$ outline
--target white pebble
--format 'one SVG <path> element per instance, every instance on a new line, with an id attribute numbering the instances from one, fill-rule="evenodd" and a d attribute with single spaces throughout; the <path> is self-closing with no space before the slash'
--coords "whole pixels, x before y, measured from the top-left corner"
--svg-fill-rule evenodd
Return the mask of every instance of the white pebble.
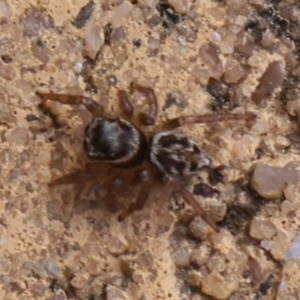
<path id="1" fill-rule="evenodd" d="M 300 257 L 300 232 L 299 232 L 294 241 L 290 247 L 287 253 L 287 259 L 290 260 L 294 260 L 294 261 L 299 259 Z"/>
<path id="2" fill-rule="evenodd" d="M 83 68 L 83 64 L 81 62 L 77 62 L 74 66 L 73 68 L 75 72 L 79 74 L 79 72 L 80 74 Z"/>
<path id="3" fill-rule="evenodd" d="M 215 41 L 220 41 L 221 39 L 221 37 L 219 33 L 215 32 L 214 31 L 211 35 L 212 40 Z"/>

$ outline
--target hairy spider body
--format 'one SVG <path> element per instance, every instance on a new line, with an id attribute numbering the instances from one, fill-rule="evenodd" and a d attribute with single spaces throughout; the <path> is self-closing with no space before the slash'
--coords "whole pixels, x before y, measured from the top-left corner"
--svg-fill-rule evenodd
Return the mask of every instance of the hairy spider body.
<path id="1" fill-rule="evenodd" d="M 89 158 L 98 160 L 118 168 L 131 169 L 140 165 L 138 169 L 138 175 L 141 186 L 140 192 L 135 202 L 130 204 L 128 208 L 119 215 L 119 220 L 123 220 L 134 211 L 142 208 L 150 193 L 152 178 L 150 170 L 143 169 L 141 163 L 147 159 L 154 169 L 160 172 L 173 190 L 179 193 L 211 227 L 217 228 L 191 194 L 186 188 L 187 179 L 202 168 L 210 165 L 210 160 L 201 150 L 197 143 L 185 135 L 174 132 L 177 127 L 188 124 L 216 122 L 227 120 L 250 120 L 256 117 L 252 113 L 238 114 L 212 114 L 181 117 L 170 120 L 165 126 L 169 130 L 159 132 L 147 138 L 143 131 L 133 124 L 132 119 L 134 110 L 127 94 L 124 90 L 119 90 L 118 95 L 120 107 L 124 113 L 124 118 L 113 118 L 105 114 L 103 107 L 92 99 L 80 96 L 75 96 L 50 93 L 37 93 L 44 103 L 48 100 L 57 101 L 64 104 L 83 104 L 93 117 L 85 131 L 84 147 Z M 142 86 L 136 83 L 130 83 L 131 92 L 136 91 L 144 94 L 148 105 L 148 112 L 140 115 L 141 126 L 154 125 L 158 110 L 157 100 L 153 88 Z M 83 173 L 85 177 L 88 172 L 79 172 L 65 175 L 51 182 L 50 186 L 79 182 L 82 178 Z M 110 193 L 121 188 L 124 181 L 119 177 L 114 179 Z"/>

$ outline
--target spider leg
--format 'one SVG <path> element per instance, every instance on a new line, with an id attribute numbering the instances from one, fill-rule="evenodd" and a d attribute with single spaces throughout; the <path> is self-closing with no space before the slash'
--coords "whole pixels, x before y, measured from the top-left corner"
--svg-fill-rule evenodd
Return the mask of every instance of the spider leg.
<path id="1" fill-rule="evenodd" d="M 144 170 L 140 174 L 141 184 L 141 188 L 140 192 L 136 201 L 130 204 L 128 208 L 121 213 L 118 217 L 118 221 L 122 221 L 135 211 L 140 210 L 142 209 L 150 193 L 151 188 L 150 181 L 151 183 L 151 178 L 149 172 Z"/>
<path id="2" fill-rule="evenodd" d="M 118 196 L 120 196 L 120 194 L 126 194 L 130 191 L 129 190 L 128 186 L 126 186 L 121 178 L 115 178 L 112 182 L 107 189 L 108 191 L 107 195 L 104 198 L 104 200 L 105 204 L 109 211 L 115 213 L 119 210 L 118 205 Z"/>
<path id="3" fill-rule="evenodd" d="M 133 107 L 130 101 L 127 92 L 123 90 L 119 90 L 118 93 L 119 104 L 124 114 L 129 120 L 132 118 L 133 112 Z"/>
<path id="4" fill-rule="evenodd" d="M 190 204 L 197 214 L 210 226 L 217 232 L 219 231 L 219 230 L 215 223 L 211 220 L 207 214 L 198 203 L 194 198 L 192 194 L 185 188 L 184 188 L 179 191 L 180 194 L 187 203 Z"/>
<path id="5" fill-rule="evenodd" d="M 102 117 L 104 114 L 104 110 L 102 106 L 91 98 L 87 98 L 79 95 L 55 94 L 57 93 L 41 93 L 37 92 L 36 95 L 39 96 L 44 103 L 48 100 L 59 102 L 63 104 L 76 105 L 84 105 L 89 112 L 94 116 L 92 117 Z"/>
<path id="6" fill-rule="evenodd" d="M 131 82 L 130 87 L 131 91 L 135 90 L 141 93 L 145 94 L 147 103 L 149 108 L 147 113 L 142 113 L 141 116 L 142 125 L 153 125 L 157 116 L 158 110 L 157 98 L 152 88 L 140 85 L 134 82 Z"/>
<path id="7" fill-rule="evenodd" d="M 70 184 L 79 183 L 84 181 L 88 181 L 92 176 L 92 174 L 79 170 L 78 171 L 64 175 L 60 177 L 55 179 L 48 183 L 48 184 L 50 187 L 59 185 L 63 185 Z"/>
<path id="8" fill-rule="evenodd" d="M 178 180 L 174 180 L 170 179 L 169 182 L 175 189 L 175 191 L 179 193 L 182 197 L 195 211 L 209 226 L 217 232 L 219 231 L 219 230 L 215 223 L 211 220 L 207 214 L 194 198 L 191 192 L 190 192 L 184 187 L 182 185 Z M 178 189 L 179 186 L 179 191 Z"/>
<path id="9" fill-rule="evenodd" d="M 167 126 L 172 128 L 170 129 L 174 129 L 178 127 L 191 124 L 202 123 L 210 123 L 223 121 L 238 120 L 252 120 L 256 118 L 256 117 L 253 113 L 250 112 L 246 113 L 239 113 L 235 114 L 229 113 L 217 114 L 195 115 L 180 117 L 170 120 L 167 125 Z"/>

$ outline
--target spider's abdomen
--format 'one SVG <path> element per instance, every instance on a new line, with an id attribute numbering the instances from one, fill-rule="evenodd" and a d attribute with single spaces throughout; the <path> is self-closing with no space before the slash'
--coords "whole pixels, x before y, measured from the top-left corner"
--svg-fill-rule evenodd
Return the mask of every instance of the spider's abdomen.
<path id="1" fill-rule="evenodd" d="M 89 157 L 101 160 L 110 164 L 123 168 L 132 167 L 141 163 L 144 159 L 147 153 L 147 139 L 145 135 L 133 125 L 125 120 L 121 119 L 104 119 L 96 116 L 86 128 L 86 135 L 84 145 Z"/>
<path id="2" fill-rule="evenodd" d="M 160 170 L 165 174 L 171 176 L 187 176 L 191 175 L 203 167 L 210 165 L 210 159 L 204 154 L 202 152 L 196 142 L 184 135 L 172 132 L 163 132 L 156 134 L 152 137 L 150 147 L 150 161 Z"/>

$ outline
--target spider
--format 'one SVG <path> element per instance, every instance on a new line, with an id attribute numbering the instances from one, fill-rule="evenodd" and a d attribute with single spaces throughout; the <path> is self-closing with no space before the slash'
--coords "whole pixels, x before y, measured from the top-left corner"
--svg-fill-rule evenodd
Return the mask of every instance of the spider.
<path id="1" fill-rule="evenodd" d="M 232 114 L 228 113 L 220 114 L 193 115 L 175 118 L 163 125 L 163 130 L 153 134 L 149 137 L 140 129 L 140 125 L 148 126 L 154 125 L 158 112 L 157 98 L 152 88 L 132 82 L 130 86 L 130 93 L 135 91 L 144 94 L 148 107 L 147 113 L 140 113 L 138 120 L 133 120 L 134 112 L 128 93 L 124 90 L 118 90 L 119 105 L 123 114 L 122 118 L 114 117 L 107 114 L 102 106 L 92 99 L 83 96 L 51 93 L 37 93 L 45 106 L 47 100 L 57 101 L 63 104 L 82 105 L 91 113 L 92 119 L 85 129 L 84 148 L 90 160 L 94 159 L 119 169 L 125 169 L 136 170 L 141 185 L 141 189 L 136 200 L 120 213 L 118 219 L 122 221 L 135 211 L 142 209 L 151 191 L 151 184 L 156 175 L 156 179 L 165 181 L 175 193 L 179 193 L 182 197 L 213 229 L 217 231 L 217 226 L 209 217 L 194 198 L 192 193 L 186 187 L 188 180 L 201 169 L 210 165 L 211 160 L 202 151 L 195 141 L 183 134 L 178 133 L 174 130 L 181 126 L 189 124 L 217 122 L 227 120 L 249 120 L 254 119 L 255 115 L 249 112 L 244 114 Z M 78 172 L 65 175 L 50 182 L 50 186 L 75 183 L 81 180 Z M 113 187 L 117 189 L 122 184 L 122 180 L 115 179 Z M 146 167 L 141 167 L 143 162 L 146 162 Z"/>

